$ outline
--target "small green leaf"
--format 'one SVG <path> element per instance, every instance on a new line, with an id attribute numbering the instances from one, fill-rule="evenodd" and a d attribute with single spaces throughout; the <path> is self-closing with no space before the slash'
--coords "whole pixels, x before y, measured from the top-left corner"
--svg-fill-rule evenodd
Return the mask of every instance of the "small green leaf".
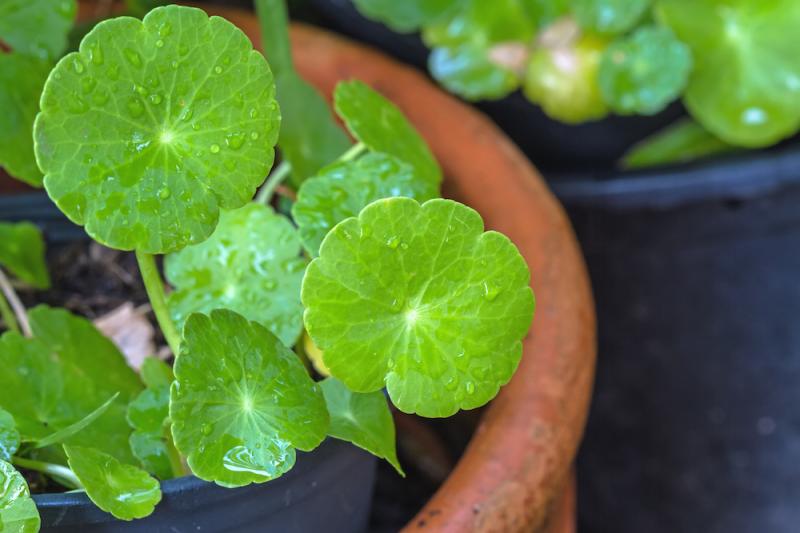
<path id="1" fill-rule="evenodd" d="M 159 479 L 166 480 L 174 477 L 170 460 L 168 447 L 166 430 L 162 430 L 160 433 L 156 433 L 143 431 L 134 431 L 130 436 L 129 442 L 134 455 L 139 461 L 145 470 Z"/>
<path id="2" fill-rule="evenodd" d="M 178 289 L 169 296 L 168 304 L 177 323 L 182 325 L 188 316 L 195 312 L 206 313 L 219 308 L 230 309 L 267 327 L 287 346 L 294 345 L 302 329 L 302 307 L 299 294 L 306 261 L 300 257 L 301 245 L 297 231 L 287 218 L 262 205 L 252 203 L 238 210 L 223 212 L 217 230 L 207 241 L 167 256 L 165 269 L 167 279 Z"/>
<path id="3" fill-rule="evenodd" d="M 0 51 L 0 118 L 0 166 L 4 167 L 10 175 L 33 186 L 42 187 L 42 175 L 36 163 L 34 154 L 33 133 L 34 120 L 39 109 L 39 97 L 50 69 L 49 63 L 38 58 L 15 53 L 5 54 Z"/>
<path id="4" fill-rule="evenodd" d="M 295 461 L 295 448 L 308 452 L 320 444 L 325 437 L 329 421 L 324 399 L 318 385 L 312 381 L 299 359 L 264 327 L 229 310 L 216 310 L 210 316 L 195 314 L 190 316 L 184 329 L 184 340 L 174 368 L 177 381 L 172 385 L 170 411 L 176 447 L 187 457 L 190 468 L 197 477 L 226 486 L 240 486 L 276 478 L 290 469 Z"/>
<path id="5" fill-rule="evenodd" d="M 793 0 L 721 2 L 717 0 L 697 0 L 690 2 L 678 0 L 659 0 L 656 4 L 657 19 L 673 30 L 678 37 L 691 48 L 695 65 L 683 100 L 692 115 L 703 127 L 728 143 L 751 148 L 768 146 L 797 132 L 800 122 L 800 56 L 797 52 L 797 29 L 800 25 L 800 3 Z"/>
<path id="6" fill-rule="evenodd" d="M 77 13 L 77 2 L 73 0 L 3 0 L 0 4 L 0 39 L 17 52 L 43 59 L 56 59 L 63 51 L 67 42 L 67 36 Z"/>
<path id="7" fill-rule="evenodd" d="M 0 267 L 8 269 L 11 273 L 22 281 L 36 288 L 43 289 L 49 288 L 50 280 L 45 259 L 45 246 L 43 237 L 38 227 L 30 223 L 24 222 L 16 223 L 0 222 Z"/>
<path id="8" fill-rule="evenodd" d="M 625 115 L 632 114 L 652 115 L 661 111 L 671 102 L 680 96 L 687 83 L 691 65 L 691 53 L 686 45 L 676 39 L 669 29 L 652 26 L 638 28 L 631 36 L 617 40 L 607 47 L 602 56 L 598 77 L 599 85 L 604 98 L 614 112 Z"/>
<path id="9" fill-rule="evenodd" d="M 147 471 L 161 479 L 169 479 L 173 476 L 169 453 L 168 435 L 166 429 L 166 422 L 169 415 L 169 383 L 146 388 L 128 405 L 127 418 L 129 424 L 134 430 L 129 439 L 131 450 Z"/>
<path id="10" fill-rule="evenodd" d="M 144 360 L 140 370 L 140 375 L 143 382 L 147 387 L 152 388 L 163 386 L 169 387 L 174 379 L 171 367 L 163 361 L 154 357 L 147 357 Z"/>
<path id="11" fill-rule="evenodd" d="M 64 450 L 67 455 L 69 465 L 83 485 L 89 498 L 101 509 L 122 520 L 131 520 L 148 516 L 161 499 L 161 491 L 158 481 L 139 468 L 120 462 L 112 456 L 90 447 L 64 445 Z"/>
<path id="12" fill-rule="evenodd" d="M 487 49 L 469 43 L 452 47 L 437 47 L 432 50 L 428 60 L 428 67 L 433 77 L 449 91 L 471 101 L 486 99 L 490 100 L 504 97 L 517 88 L 519 84 L 519 77 L 513 72 L 499 66 L 491 61 Z"/>
<path id="13" fill-rule="evenodd" d="M 389 462 L 400 475 L 405 475 L 396 455 L 395 430 L 394 422 L 385 397 L 381 391 L 366 393 L 353 393 L 340 381 L 334 378 L 328 378 L 320 383 L 329 410 L 331 422 L 329 434 L 333 437 L 350 442 Z"/>
<path id="14" fill-rule="evenodd" d="M 216 227 L 220 208 L 235 209 L 250 201 L 272 165 L 280 120 L 273 79 L 265 58 L 255 50 L 243 32 L 220 17 L 209 17 L 201 10 L 177 5 L 153 9 L 142 21 L 125 16 L 100 23 L 84 38 L 79 51 L 62 58 L 47 80 L 34 130 L 37 160 L 45 175 L 44 182 L 49 195 L 71 220 L 84 226 L 93 239 L 113 248 L 151 253 L 167 253 L 207 239 Z"/>
<path id="15" fill-rule="evenodd" d="M 334 94 L 334 105 L 337 113 L 342 118 L 350 132 L 360 141 L 374 151 L 381 152 L 394 156 L 412 166 L 419 177 L 427 180 L 433 185 L 438 186 L 442 180 L 441 170 L 425 141 L 396 106 L 377 92 L 364 83 L 356 80 L 337 84 Z"/>
<path id="16" fill-rule="evenodd" d="M 650 6 L 652 0 L 573 0 L 573 12 L 578 22 L 582 28 L 602 34 L 620 34 L 632 29 L 642 18 Z"/>
<path id="17" fill-rule="evenodd" d="M 534 22 L 536 27 L 541 29 L 547 26 L 563 16 L 568 14 L 570 10 L 570 0 L 523 0 L 523 5 L 530 19 Z"/>
<path id="18" fill-rule="evenodd" d="M 22 475 L 17 472 L 12 465 L 0 459 L 0 531 L 11 533 L 38 533 L 40 525 L 40 518 L 35 504 L 30 495 L 28 487 Z"/>
<path id="19" fill-rule="evenodd" d="M 622 160 L 622 168 L 635 169 L 663 165 L 689 162 L 705 157 L 732 151 L 734 147 L 716 137 L 690 118 L 686 118 L 672 124 L 641 141 L 630 149 L 624 156 Z"/>
<path id="20" fill-rule="evenodd" d="M 299 233 L 305 247 L 312 256 L 317 256 L 321 242 L 330 229 L 342 220 L 356 215 L 371 202 L 382 198 L 404 196 L 423 201 L 439 196 L 438 188 L 415 174 L 414 168 L 392 156 L 380 153 L 370 153 L 354 160 L 336 163 L 322 170 L 320 174 L 305 182 L 298 192 L 297 200 L 292 209 L 292 215 L 299 228 Z"/>
<path id="21" fill-rule="evenodd" d="M 161 433 L 166 419 L 169 415 L 169 387 L 163 386 L 156 388 L 148 388 L 143 391 L 128 405 L 127 416 L 128 423 L 134 428 L 141 431 L 153 433 Z"/>
<path id="22" fill-rule="evenodd" d="M 7 411 L 0 409 L 0 461 L 9 461 L 19 448 L 20 442 L 20 435 L 17 429 L 13 416 Z"/>
<path id="23" fill-rule="evenodd" d="M 106 412 L 119 395 L 119 393 L 115 393 L 114 395 L 96 409 L 78 421 L 43 438 L 37 440 L 35 444 L 35 448 L 43 448 L 54 444 L 66 442 L 66 440 L 84 429 L 102 415 Z"/>
<path id="24" fill-rule="evenodd" d="M 433 23 L 446 14 L 460 8 L 467 0 L 355 0 L 355 5 L 362 14 L 371 19 L 384 23 L 393 30 L 401 33 L 417 31 L 423 25 Z"/>
<path id="25" fill-rule="evenodd" d="M 307 331 L 324 354 L 324 361 L 333 375 L 355 392 L 372 392 L 386 386 L 393 402 L 401 411 L 432 417 L 446 417 L 461 409 L 476 408 L 488 402 L 511 377 L 522 353 L 521 341 L 530 327 L 534 306 L 528 268 L 514 245 L 498 232 L 483 232 L 483 221 L 475 211 L 454 201 L 435 199 L 421 205 L 409 198 L 390 198 L 369 204 L 357 218 L 349 218 L 333 228 L 321 245 L 320 256 L 310 264 L 303 284 L 302 299 L 306 307 L 304 318 Z"/>

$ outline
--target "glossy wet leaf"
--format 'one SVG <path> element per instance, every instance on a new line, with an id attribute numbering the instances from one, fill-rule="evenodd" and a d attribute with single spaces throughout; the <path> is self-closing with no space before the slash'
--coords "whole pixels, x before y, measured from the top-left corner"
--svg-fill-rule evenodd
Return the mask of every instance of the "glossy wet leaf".
<path id="1" fill-rule="evenodd" d="M 154 253 L 171 252 L 206 239 L 216 226 L 220 208 L 237 209 L 249 201 L 272 165 L 280 120 L 272 76 L 264 57 L 253 49 L 247 37 L 231 23 L 195 8 L 170 6 L 152 10 L 142 21 L 125 16 L 100 23 L 82 40 L 80 51 L 64 57 L 47 80 L 35 129 L 37 161 L 45 174 L 45 187 L 60 209 L 98 241 L 113 248 Z"/>
<path id="2" fill-rule="evenodd" d="M 389 462 L 401 475 L 405 475 L 396 455 L 395 429 L 394 422 L 385 397 L 382 391 L 367 393 L 353 393 L 340 381 L 334 378 L 327 378 L 320 383 L 329 411 L 331 420 L 329 434 L 333 437 L 350 442 Z"/>
<path id="3" fill-rule="evenodd" d="M 602 34 L 617 34 L 626 32 L 635 26 L 644 16 L 653 0 L 572 0 L 573 13 L 581 26 L 585 29 Z"/>
<path id="4" fill-rule="evenodd" d="M 4 460 L 0 460 L 0 531 L 11 533 L 35 533 L 39 532 L 40 520 L 38 511 L 34 502 L 30 495 L 28 487 L 22 475 L 15 470 L 13 466 Z"/>
<path id="5" fill-rule="evenodd" d="M 675 123 L 634 145 L 624 156 L 622 160 L 622 167 L 630 169 L 644 168 L 661 165 L 684 163 L 732 151 L 736 148 L 714 136 L 692 119 L 686 118 Z"/>
<path id="6" fill-rule="evenodd" d="M 169 437 L 167 428 L 159 432 L 135 431 L 131 433 L 129 441 L 133 454 L 138 460 L 144 470 L 159 479 L 164 480 L 175 477 L 173 472 L 169 454 L 170 454 L 168 441 Z"/>
<path id="7" fill-rule="evenodd" d="M 0 266 L 22 281 L 36 288 L 45 289 L 50 286 L 50 280 L 45 259 L 45 246 L 42 234 L 38 227 L 28 222 L 11 223 L 7 222 L 0 222 Z"/>
<path id="8" fill-rule="evenodd" d="M 692 115 L 701 125 L 718 137 L 730 143 L 747 147 L 767 146 L 795 133 L 800 125 L 800 57 L 797 53 L 797 29 L 800 25 L 800 3 L 790 0 L 763 2 L 752 0 L 721 2 L 713 0 L 698 0 L 691 2 L 661 0 L 656 3 L 656 18 L 672 29 L 678 37 L 691 48 L 694 58 L 694 68 L 683 100 Z"/>
<path id="9" fill-rule="evenodd" d="M 309 334 L 323 353 L 327 368 L 353 392 L 371 392 L 386 387 L 393 402 L 401 411 L 432 417 L 442 417 L 486 404 L 510 378 L 521 356 L 522 340 L 530 327 L 534 306 L 527 265 L 513 244 L 499 232 L 484 232 L 482 220 L 475 211 L 454 201 L 435 199 L 421 205 L 408 198 L 392 198 L 371 203 L 358 217 L 344 220 L 331 231 L 322 244 L 320 256 L 310 264 L 303 285 L 302 298 L 306 308 L 304 319 Z"/>
<path id="10" fill-rule="evenodd" d="M 361 81 L 339 82 L 334 93 L 334 104 L 337 114 L 342 118 L 352 135 L 372 150 L 392 155 L 412 166 L 420 178 L 427 180 L 433 185 L 438 186 L 442 179 L 441 170 L 425 141 L 419 134 L 403 114 L 401 110 L 390 101 Z"/>
<path id="11" fill-rule="evenodd" d="M 632 35 L 614 42 L 604 51 L 599 68 L 598 79 L 600 88 L 604 98 L 614 112 L 625 115 L 630 114 L 652 115 L 662 110 L 671 102 L 680 96 L 687 83 L 691 67 L 691 52 L 685 44 L 676 39 L 669 29 L 652 26 L 638 28 Z"/>
<path id="12" fill-rule="evenodd" d="M 320 387 L 311 380 L 300 359 L 264 327 L 229 310 L 217 310 L 208 316 L 200 314 L 190 316 L 184 329 L 184 340 L 174 368 L 176 379 L 171 391 L 170 414 L 175 445 L 186 456 L 192 472 L 200 478 L 226 486 L 240 486 L 276 478 L 290 469 L 295 461 L 295 449 L 310 451 L 320 444 L 326 435 L 329 419 Z"/>
<path id="13" fill-rule="evenodd" d="M 287 346 L 293 345 L 302 330 L 302 307 L 299 294 L 306 261 L 300 257 L 301 245 L 297 231 L 287 218 L 260 204 L 252 203 L 238 210 L 223 212 L 215 233 L 205 242 L 185 249 L 167 257 L 165 270 L 167 278 L 176 288 L 167 301 L 177 324 L 182 324 L 193 311 L 206 313 L 219 308 L 230 309 L 267 327 Z"/>
<path id="14" fill-rule="evenodd" d="M 0 4 L 0 39 L 17 52 L 43 59 L 56 59 L 62 53 L 67 42 L 67 36 L 75 18 L 77 10 L 77 0 L 3 0 Z"/>
<path id="15" fill-rule="evenodd" d="M 50 69 L 50 64 L 38 58 L 17 53 L 4 54 L 0 52 L 0 165 L 12 176 L 33 186 L 41 187 L 42 183 L 42 175 L 35 161 L 33 138 L 33 127 L 35 116 L 39 109 L 39 97 Z"/>
<path id="16" fill-rule="evenodd" d="M 0 409 L 0 461 L 9 461 L 19 448 L 20 442 L 20 435 L 16 427 L 16 424 L 12 415 L 3 409 Z"/>
<path id="17" fill-rule="evenodd" d="M 84 487 L 89 498 L 101 509 L 122 520 L 142 518 L 151 514 L 155 506 L 161 499 L 161 490 L 158 482 L 143 470 L 132 465 L 123 463 L 95 448 L 69 445 L 65 445 L 64 449 L 67 455 L 69 465 Z"/>
<path id="18" fill-rule="evenodd" d="M 409 32 L 416 31 L 425 24 L 433 23 L 447 13 L 458 9 L 461 5 L 466 4 L 465 0 L 355 0 L 354 3 L 361 13 L 368 18 L 382 22 L 395 31 L 400 32 Z"/>
<path id="19" fill-rule="evenodd" d="M 74 423 L 36 441 L 35 448 L 43 448 L 54 444 L 66 442 L 70 438 L 83 430 L 107 411 L 118 397 L 120 393 L 115 393 L 114 395 L 83 418 Z"/>
<path id="20" fill-rule="evenodd" d="M 169 479 L 172 475 L 172 468 L 169 455 L 168 431 L 166 429 L 166 422 L 169 415 L 169 382 L 149 386 L 143 391 L 128 405 L 127 416 L 128 423 L 134 430 L 129 439 L 132 452 L 148 472 L 161 479 Z"/>
<path id="21" fill-rule="evenodd" d="M 0 406 L 13 415 L 19 431 L 25 441 L 40 440 L 85 418 L 116 393 L 121 393 L 101 416 L 66 441 L 72 444 L 95 446 L 125 461 L 133 459 L 127 442 L 129 430 L 125 417 L 127 402 L 137 394 L 141 387 L 136 376 L 125 364 L 123 357 L 112 343 L 100 335 L 89 322 L 64 311 L 41 306 L 30 311 L 29 316 L 34 335 L 32 340 L 10 331 L 0 337 L 0 366 L 6 370 L 0 374 Z"/>
<path id="22" fill-rule="evenodd" d="M 419 177 L 411 166 L 390 155 L 374 152 L 354 160 L 335 163 L 324 169 L 318 175 L 304 183 L 298 192 L 297 200 L 292 209 L 292 215 L 298 226 L 302 242 L 311 256 L 317 256 L 322 240 L 331 228 L 344 219 L 356 215 L 371 202 L 382 198 L 404 196 L 423 201 L 439 196 L 438 188 L 429 181 Z"/>

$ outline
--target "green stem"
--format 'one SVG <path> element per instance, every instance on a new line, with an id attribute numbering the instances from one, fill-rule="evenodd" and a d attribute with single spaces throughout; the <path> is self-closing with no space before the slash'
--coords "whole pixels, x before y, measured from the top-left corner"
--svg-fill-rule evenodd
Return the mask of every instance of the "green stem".
<path id="1" fill-rule="evenodd" d="M 360 142 L 351 147 L 338 158 L 337 161 L 342 162 L 346 162 L 351 160 L 357 157 L 367 149 L 367 147 L 364 143 Z"/>
<path id="2" fill-rule="evenodd" d="M 15 466 L 43 473 L 56 478 L 61 483 L 65 484 L 68 488 L 77 489 L 82 489 L 83 485 L 73 471 L 66 466 L 13 456 L 11 461 Z"/>
<path id="3" fill-rule="evenodd" d="M 159 325 L 170 348 L 175 356 L 178 356 L 181 342 L 181 338 L 176 326 L 171 317 L 166 301 L 163 283 L 157 267 L 154 256 L 152 254 L 136 251 L 136 257 L 147 294 Z"/>
<path id="4" fill-rule="evenodd" d="M 32 337 L 32 333 L 25 308 L 19 299 L 10 281 L 1 268 L 0 270 L 0 292 L 4 296 L 0 296 L 0 300 L 2 300 L 11 308 L 16 319 L 15 322 L 25 336 Z M 9 328 L 12 328 L 11 323 L 5 319 L 5 313 L 3 313 L 4 320 Z"/>
<path id="5" fill-rule="evenodd" d="M 16 333 L 21 333 L 19 325 L 3 292 L 0 290 L 0 317 L 2 319 L 8 330 L 18 332 Z"/>
<path id="6" fill-rule="evenodd" d="M 170 463 L 171 469 L 175 478 L 181 477 L 188 474 L 181 460 L 181 457 L 174 445 L 171 435 L 167 435 L 166 440 L 165 438 L 168 459 Z"/>
<path id="7" fill-rule="evenodd" d="M 282 161 L 270 175 L 256 196 L 254 202 L 262 204 L 269 205 L 276 189 L 291 173 L 291 164 L 287 161 Z"/>

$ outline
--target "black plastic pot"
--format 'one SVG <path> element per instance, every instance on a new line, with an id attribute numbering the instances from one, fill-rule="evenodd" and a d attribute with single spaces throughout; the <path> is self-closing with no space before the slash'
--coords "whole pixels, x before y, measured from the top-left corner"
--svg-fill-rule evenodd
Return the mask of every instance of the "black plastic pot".
<path id="1" fill-rule="evenodd" d="M 163 498 L 152 515 L 144 519 L 127 522 L 120 521 L 96 507 L 83 492 L 34 495 L 42 520 L 42 532 L 63 533 L 136 532 L 149 533 L 229 532 L 244 533 L 252 532 L 299 533 L 326 531 L 357 533 L 365 530 L 369 516 L 374 485 L 376 460 L 373 456 L 350 444 L 329 438 L 316 450 L 310 453 L 298 453 L 296 464 L 286 475 L 267 483 L 232 489 L 227 489 L 191 476 L 162 482 Z M 55 207 L 46 195 L 40 192 L 0 197 L 0 220 L 32 221 L 42 228 L 49 245 L 56 245 L 87 238 L 82 229 L 68 221 Z"/>
<path id="2" fill-rule="evenodd" d="M 629 117 L 611 116 L 603 120 L 576 125 L 567 125 L 549 118 L 535 105 L 516 92 L 500 100 L 479 102 L 475 105 L 492 118 L 541 170 L 576 171 L 612 168 L 627 149 L 638 141 L 666 126 L 684 113 L 682 106 L 675 104 L 659 114 L 649 117 L 635 116 Z M 336 31 L 377 47 L 405 62 L 426 70 L 428 51 L 417 34 L 398 34 L 379 23 L 366 19 L 355 8 L 351 0 L 309 0 L 319 17 L 318 22 Z"/>
<path id="3" fill-rule="evenodd" d="M 578 465 L 580 530 L 590 533 L 731 533 L 795 533 L 800 525 L 800 215 L 800 151 L 787 149 L 698 165 L 594 180 L 586 177 L 551 184 L 566 205 L 584 249 L 595 291 L 599 329 L 599 358 L 594 401 Z"/>

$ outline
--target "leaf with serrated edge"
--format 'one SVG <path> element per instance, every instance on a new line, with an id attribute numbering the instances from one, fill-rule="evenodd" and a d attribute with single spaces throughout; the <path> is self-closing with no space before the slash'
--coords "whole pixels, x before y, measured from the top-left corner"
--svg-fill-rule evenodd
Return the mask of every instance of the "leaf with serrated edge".
<path id="1" fill-rule="evenodd" d="M 43 59 L 55 60 L 63 51 L 67 42 L 67 37 L 77 12 L 77 0 L 3 0 L 0 4 L 0 39 L 17 52 Z"/>
<path id="2" fill-rule="evenodd" d="M 355 80 L 348 82 L 342 82 L 337 85 L 334 92 L 334 106 L 338 115 L 342 118 L 351 134 L 372 150 L 389 154 L 411 165 L 419 176 L 437 186 L 441 183 L 442 177 L 441 170 L 425 141 L 407 119 L 399 108 L 380 94 L 361 81 Z"/>
<path id="3" fill-rule="evenodd" d="M 411 166 L 390 155 L 375 152 L 367 154 L 355 160 L 335 163 L 324 169 L 315 177 L 305 182 L 298 191 L 297 200 L 292 209 L 292 215 L 299 228 L 299 233 L 305 247 L 312 256 L 318 255 L 319 247 L 327 232 L 339 222 L 358 213 L 371 202 L 383 198 L 399 196 L 411 197 L 419 201 L 425 201 L 439 196 L 438 187 L 419 177 Z"/>
<path id="4" fill-rule="evenodd" d="M 230 309 L 267 327 L 286 345 L 293 346 L 302 329 L 302 307 L 299 294 L 306 261 L 300 257 L 301 245 L 297 230 L 286 217 L 273 212 L 271 208 L 258 204 L 252 203 L 238 210 L 223 212 L 215 232 L 207 241 L 167 256 L 165 269 L 166 277 L 177 289 L 169 297 L 168 303 L 174 318 L 180 326 L 192 312 L 206 313 L 219 308 Z"/>
<path id="5" fill-rule="evenodd" d="M 30 495 L 28 487 L 22 475 L 15 470 L 13 466 L 4 460 L 0 460 L 0 530 L 9 533 L 38 533 L 40 524 L 40 520 L 37 508 Z"/>
<path id="6" fill-rule="evenodd" d="M 51 67 L 49 63 L 40 59 L 15 53 L 5 54 L 0 51 L 0 167 L 4 167 L 11 176 L 37 187 L 42 187 L 42 175 L 36 163 L 34 152 L 33 133 L 34 120 L 39 109 L 39 97 Z"/>
<path id="7" fill-rule="evenodd" d="M 280 120 L 272 75 L 264 57 L 254 49 L 243 32 L 221 17 L 209 17 L 200 9 L 171 5 L 153 10 L 142 21 L 126 16 L 99 23 L 81 42 L 80 50 L 63 58 L 47 79 L 34 129 L 36 153 L 48 194 L 71 220 L 84 226 L 93 239 L 113 248 L 164 254 L 207 239 L 216 227 L 220 208 L 235 209 L 246 204 L 263 181 L 273 161 Z"/>
<path id="8" fill-rule="evenodd" d="M 355 218 L 347 219 L 333 228 L 321 245 L 320 256 L 310 264 L 301 290 L 305 310 L 304 321 L 309 334 L 324 354 L 324 360 L 332 375 L 356 392 L 372 392 L 386 386 L 393 403 L 402 411 L 430 417 L 446 417 L 461 409 L 475 408 L 487 403 L 512 376 L 522 353 L 522 341 L 531 323 L 534 307 L 528 268 L 515 246 L 503 235 L 492 231 L 484 233 L 482 220 L 476 211 L 451 200 L 433 199 L 422 205 L 409 198 L 391 198 L 371 203 Z"/>
<path id="9" fill-rule="evenodd" d="M 366 393 L 353 393 L 340 381 L 334 378 L 328 378 L 320 383 L 328 408 L 331 421 L 329 433 L 332 437 L 350 442 L 389 462 L 401 475 L 405 475 L 397 459 L 394 422 L 385 397 L 381 391 Z"/>
<path id="10" fill-rule="evenodd" d="M 264 327 L 228 310 L 216 310 L 209 315 L 192 314 L 184 327 L 184 340 L 174 368 L 176 379 L 171 391 L 170 414 L 175 445 L 186 456 L 192 472 L 199 478 L 225 486 L 242 486 L 254 482 L 264 482 L 282 475 L 295 463 L 295 449 L 310 451 L 320 444 L 326 435 L 329 420 L 321 390 L 311 379 L 297 356 Z"/>
<path id="11" fill-rule="evenodd" d="M 11 273 L 22 281 L 36 288 L 45 289 L 50 286 L 50 280 L 45 259 L 45 245 L 41 232 L 37 226 L 26 222 L 14 223 L 0 222 L 0 267 L 8 269 Z"/>
<path id="12" fill-rule="evenodd" d="M 9 461 L 19 448 L 20 442 L 20 434 L 16 427 L 15 421 L 12 415 L 3 409 L 0 409 L 0 461 Z"/>
<path id="13" fill-rule="evenodd" d="M 68 464 L 83 485 L 89 498 L 101 509 L 122 520 L 131 520 L 148 516 L 161 499 L 161 491 L 158 481 L 143 470 L 132 465 L 122 463 L 113 457 L 94 448 L 65 445 L 64 450 L 68 458 Z"/>

